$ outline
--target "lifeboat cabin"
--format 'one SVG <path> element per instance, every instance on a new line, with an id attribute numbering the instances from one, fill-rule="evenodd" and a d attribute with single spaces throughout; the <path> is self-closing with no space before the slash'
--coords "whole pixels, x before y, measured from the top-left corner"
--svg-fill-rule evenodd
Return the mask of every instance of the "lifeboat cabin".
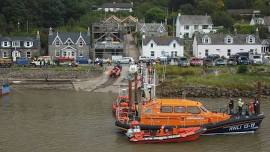
<path id="1" fill-rule="evenodd" d="M 145 125 L 158 126 L 162 125 L 171 126 L 183 127 L 196 126 L 200 126 L 211 123 L 215 123 L 223 121 L 230 119 L 231 116 L 227 114 L 223 113 L 217 113 L 208 111 L 203 105 L 199 102 L 183 99 L 158 99 L 154 102 L 150 102 L 146 104 L 141 106 L 140 121 L 141 125 Z"/>

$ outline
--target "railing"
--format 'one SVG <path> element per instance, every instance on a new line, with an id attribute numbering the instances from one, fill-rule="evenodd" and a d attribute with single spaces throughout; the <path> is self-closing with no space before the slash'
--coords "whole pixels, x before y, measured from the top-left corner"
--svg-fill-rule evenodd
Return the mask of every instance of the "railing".
<path id="1" fill-rule="evenodd" d="M 124 48 L 124 44 L 121 42 L 117 43 L 109 42 L 96 42 L 95 45 L 95 49 L 123 49 Z"/>

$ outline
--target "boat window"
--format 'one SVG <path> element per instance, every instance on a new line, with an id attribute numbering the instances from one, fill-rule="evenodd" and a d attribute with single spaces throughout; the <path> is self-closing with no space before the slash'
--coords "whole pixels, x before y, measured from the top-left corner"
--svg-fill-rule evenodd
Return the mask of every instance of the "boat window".
<path id="1" fill-rule="evenodd" d="M 144 113 L 147 114 L 151 114 L 152 113 L 152 109 L 150 108 L 148 108 L 144 110 Z"/>
<path id="2" fill-rule="evenodd" d="M 173 112 L 173 108 L 170 106 L 162 106 L 160 111 L 164 113 L 172 113 Z"/>
<path id="3" fill-rule="evenodd" d="M 174 107 L 174 112 L 177 113 L 185 113 L 186 112 L 186 108 L 182 106 L 176 106 L 178 107 Z"/>
<path id="4" fill-rule="evenodd" d="M 187 107 L 187 112 L 193 114 L 200 114 L 201 112 L 199 108 L 195 106 L 191 106 Z"/>
<path id="5" fill-rule="evenodd" d="M 203 106 L 200 107 L 200 108 L 203 112 L 207 112 L 208 110 Z"/>

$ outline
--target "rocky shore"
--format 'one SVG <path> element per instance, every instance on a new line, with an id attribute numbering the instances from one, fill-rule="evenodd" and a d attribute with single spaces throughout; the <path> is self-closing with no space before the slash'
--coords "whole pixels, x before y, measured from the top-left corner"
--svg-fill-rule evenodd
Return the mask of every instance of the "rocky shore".
<path id="1" fill-rule="evenodd" d="M 245 90 L 231 89 L 219 88 L 215 87 L 199 86 L 187 86 L 177 89 L 169 89 L 167 88 L 165 89 L 160 86 L 159 86 L 157 90 L 157 95 L 160 97 L 180 97 L 184 96 L 191 97 L 228 97 L 232 96 L 233 97 L 254 97 L 255 93 L 256 95 L 256 90 Z M 270 88 L 262 88 L 262 95 L 266 96 L 270 96 Z"/>

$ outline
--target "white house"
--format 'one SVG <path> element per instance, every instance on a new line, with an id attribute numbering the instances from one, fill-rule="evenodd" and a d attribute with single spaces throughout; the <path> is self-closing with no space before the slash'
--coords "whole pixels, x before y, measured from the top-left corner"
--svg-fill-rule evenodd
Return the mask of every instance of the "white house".
<path id="1" fill-rule="evenodd" d="M 144 56 L 152 58 L 165 57 L 163 56 L 169 57 L 167 56 L 175 58 L 176 57 L 183 57 L 184 53 L 184 47 L 180 38 L 174 37 L 144 37 L 142 43 L 142 56 Z"/>
<path id="2" fill-rule="evenodd" d="M 133 12 L 133 2 L 127 3 L 118 3 L 114 2 L 112 3 L 104 3 L 100 8 L 99 6 L 98 10 L 102 10 L 106 12 L 115 12 L 122 11 Z"/>
<path id="3" fill-rule="evenodd" d="M 176 37 L 184 38 L 185 37 L 192 38 L 192 37 L 195 32 L 206 33 L 211 33 L 209 32 L 213 31 L 213 25 L 211 17 L 206 15 L 181 15 L 179 12 L 176 22 Z"/>
<path id="4" fill-rule="evenodd" d="M 270 52 L 270 39 L 266 39 L 262 40 L 262 44 L 261 42 L 262 45 L 261 49 L 263 54 L 269 54 Z"/>
<path id="5" fill-rule="evenodd" d="M 207 55 L 217 54 L 221 56 L 223 56 L 227 58 L 230 56 L 240 52 L 247 52 L 255 54 L 258 53 L 258 54 L 262 53 L 262 46 L 260 38 L 258 36 L 249 34 L 223 34 L 219 33 L 217 34 L 196 34 L 194 38 L 193 45 L 193 54 L 195 57 L 202 58 L 209 56 Z"/>

